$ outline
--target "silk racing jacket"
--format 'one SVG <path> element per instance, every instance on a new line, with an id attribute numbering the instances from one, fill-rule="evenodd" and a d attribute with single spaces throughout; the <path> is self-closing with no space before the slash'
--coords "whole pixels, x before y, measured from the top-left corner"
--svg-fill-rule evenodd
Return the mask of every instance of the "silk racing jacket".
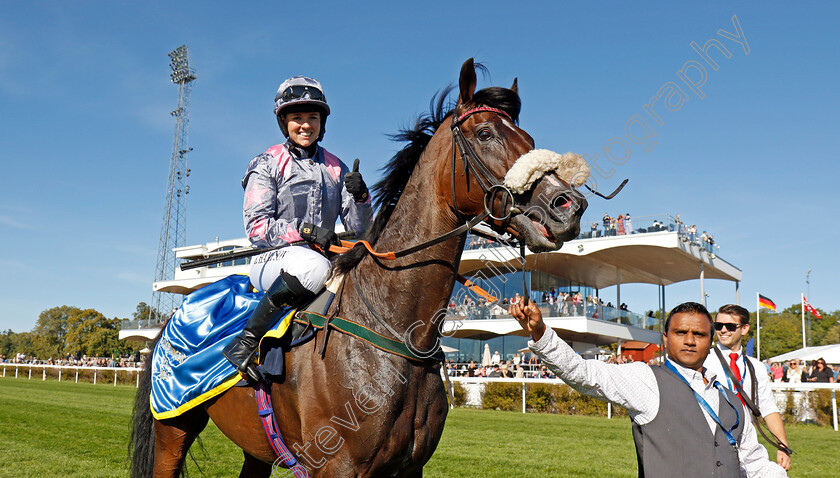
<path id="1" fill-rule="evenodd" d="M 344 176 L 350 170 L 339 158 L 318 145 L 313 157 L 309 158 L 297 148 L 290 148 L 287 143 L 273 146 L 250 161 L 246 174 L 241 183 L 245 191 L 243 218 L 247 235 L 254 247 L 262 248 L 286 245 L 302 239 L 298 231 L 299 226 L 306 222 L 331 229 L 340 215 L 346 231 L 355 231 L 357 237 L 364 233 L 370 224 L 371 214 L 370 198 L 358 204 L 344 186 Z"/>

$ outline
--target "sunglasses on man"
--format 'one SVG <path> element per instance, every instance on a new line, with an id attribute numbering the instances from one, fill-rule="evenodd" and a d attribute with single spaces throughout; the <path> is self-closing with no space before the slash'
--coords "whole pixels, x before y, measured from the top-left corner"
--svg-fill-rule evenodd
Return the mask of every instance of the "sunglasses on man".
<path id="1" fill-rule="evenodd" d="M 722 331 L 725 327 L 728 331 L 733 332 L 738 328 L 742 326 L 742 324 L 729 323 L 725 323 L 715 322 L 714 325 L 715 330 L 720 331 Z"/>

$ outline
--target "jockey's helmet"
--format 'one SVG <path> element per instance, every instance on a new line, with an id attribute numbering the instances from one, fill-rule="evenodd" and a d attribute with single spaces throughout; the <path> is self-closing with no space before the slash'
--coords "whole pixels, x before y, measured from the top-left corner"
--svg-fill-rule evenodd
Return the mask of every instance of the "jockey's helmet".
<path id="1" fill-rule="evenodd" d="M 303 76 L 295 76 L 284 81 L 279 87 L 275 96 L 274 112 L 283 134 L 288 138 L 288 133 L 285 122 L 280 117 L 288 113 L 306 111 L 317 111 L 321 113 L 321 131 L 318 138 L 319 142 L 324 137 L 326 120 L 330 112 L 321 84 L 315 79 Z"/>

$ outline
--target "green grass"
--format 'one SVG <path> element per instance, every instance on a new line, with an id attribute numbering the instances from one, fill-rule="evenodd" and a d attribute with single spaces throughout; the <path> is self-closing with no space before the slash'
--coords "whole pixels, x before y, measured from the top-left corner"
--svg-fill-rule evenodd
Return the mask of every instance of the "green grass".
<path id="1" fill-rule="evenodd" d="M 135 388 L 130 386 L 17 379 L 0 377 L 0 477 L 126 477 L 128 472 L 127 453 L 131 409 Z M 629 420 L 592 417 L 547 415 L 465 409 L 457 409 L 450 412 L 440 445 L 425 469 L 425 477 L 508 477 L 519 476 L 542 477 L 635 477 L 637 473 Z M 824 477 L 836 475 L 836 447 L 840 434 L 827 427 L 788 425 L 788 434 L 796 453 L 791 477 Z M 202 434 L 205 452 L 195 451 L 196 459 L 205 476 L 217 477 L 236 476 L 242 463 L 241 451 L 224 437 L 212 422 Z"/>

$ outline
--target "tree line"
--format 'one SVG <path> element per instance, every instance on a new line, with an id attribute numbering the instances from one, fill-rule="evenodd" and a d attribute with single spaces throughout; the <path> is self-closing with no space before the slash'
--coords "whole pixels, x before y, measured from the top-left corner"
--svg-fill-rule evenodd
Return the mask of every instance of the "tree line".
<path id="1" fill-rule="evenodd" d="M 801 304 L 796 303 L 779 312 L 763 309 L 760 314 L 761 322 L 761 330 L 760 343 L 762 360 L 802 348 L 802 327 Z M 805 331 L 808 346 L 815 346 L 836 344 L 840 343 L 840 311 L 828 312 L 818 309 L 823 319 L 818 319 L 806 311 L 806 322 Z M 756 336 L 757 324 L 756 312 L 752 312 L 750 316 L 750 330 L 747 336 L 747 340 Z"/>
<path id="2" fill-rule="evenodd" d="M 29 358 L 37 358 L 43 360 L 85 356 L 92 357 L 114 357 L 125 356 L 141 349 L 146 345 L 142 342 L 119 340 L 118 336 L 122 319 L 115 318 L 109 319 L 95 309 L 83 309 L 78 307 L 65 305 L 48 309 L 41 312 L 32 331 L 18 333 L 8 330 L 0 333 L 0 356 L 5 355 L 10 361 L 19 353 L 23 353 Z M 140 302 L 132 315 L 133 319 L 159 318 L 160 314 L 153 310 L 144 302 Z"/>
<path id="3" fill-rule="evenodd" d="M 62 358 L 67 356 L 110 357 L 123 356 L 142 349 L 146 344 L 140 342 L 119 340 L 118 335 L 122 320 L 117 318 L 109 319 L 95 309 L 83 309 L 72 306 L 60 306 L 42 311 L 34 328 L 29 332 L 16 333 L 10 330 L 0 332 L 0 354 L 11 360 L 18 352 L 44 360 Z M 761 314 L 761 358 L 773 357 L 802 347 L 801 304 L 794 304 L 779 312 L 762 309 Z M 809 346 L 826 345 L 840 343 L 840 311 L 827 312 L 821 310 L 822 320 L 806 315 L 806 337 Z M 139 302 L 131 319 L 160 319 L 162 314 L 153 310 L 144 302 Z M 756 336 L 756 313 L 752 311 L 750 321 L 751 326 L 746 341 Z"/>

